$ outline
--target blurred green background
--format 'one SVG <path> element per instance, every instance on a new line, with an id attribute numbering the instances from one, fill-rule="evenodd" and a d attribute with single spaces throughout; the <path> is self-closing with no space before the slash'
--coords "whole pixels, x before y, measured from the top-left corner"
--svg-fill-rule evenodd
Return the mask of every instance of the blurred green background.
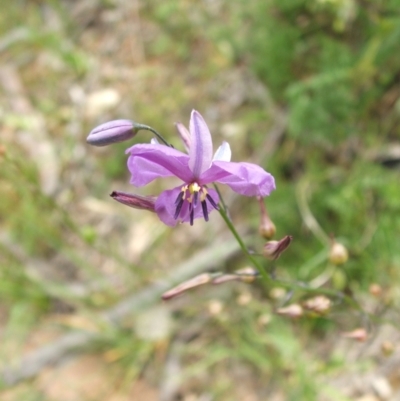
<path id="1" fill-rule="evenodd" d="M 400 400 L 399 304 L 400 300 L 400 185 L 400 0 L 164 0 L 17 0 L 2 3 L 0 20 L 0 334 L 1 400 L 115 401 L 323 400 Z M 216 147 L 224 139 L 232 145 L 233 160 L 259 163 L 276 178 L 277 189 L 265 202 L 277 229 L 276 239 L 293 234 L 294 242 L 277 262 L 261 261 L 277 277 L 295 283 L 303 282 L 355 297 L 364 313 L 335 297 L 327 314 L 307 313 L 298 320 L 277 314 L 277 309 L 316 296 L 305 291 L 234 282 L 218 286 L 203 286 L 166 303 L 160 300 L 161 292 L 204 271 L 229 272 L 249 265 L 220 216 L 214 211 L 208 223 L 196 221 L 194 226 L 164 227 L 155 215 L 121 206 L 108 197 L 112 190 L 131 191 L 124 151 L 130 143 L 95 149 L 86 144 L 86 135 L 98 124 L 115 118 L 129 118 L 156 128 L 177 148 L 181 147 L 173 125 L 176 120 L 188 124 L 191 109 L 198 109 L 209 125 Z M 235 225 L 255 252 L 261 252 L 264 241 L 258 234 L 259 210 L 256 200 L 236 196 L 222 188 Z M 347 247 L 350 259 L 338 267 L 329 262 L 330 236 Z M 140 190 L 142 194 L 156 194 L 170 185 L 162 180 Z M 359 341 L 340 335 L 358 330 Z M 144 133 L 132 142 L 151 140 Z"/>

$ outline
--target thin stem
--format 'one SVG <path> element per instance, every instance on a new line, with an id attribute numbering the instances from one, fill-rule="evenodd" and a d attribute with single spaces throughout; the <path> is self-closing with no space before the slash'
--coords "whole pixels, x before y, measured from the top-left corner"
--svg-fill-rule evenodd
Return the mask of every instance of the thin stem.
<path id="1" fill-rule="evenodd" d="M 214 188 L 218 194 L 219 195 L 220 203 L 220 204 L 224 210 L 228 218 L 229 218 L 229 214 L 227 206 L 220 191 L 218 186 L 215 184 L 213 184 Z"/>
<path id="2" fill-rule="evenodd" d="M 269 276 L 261 264 L 255 259 L 253 255 L 249 253 L 249 251 L 246 246 L 237 230 L 228 216 L 226 210 L 222 205 L 219 210 L 220 214 L 228 227 L 237 241 L 240 247 L 252 264 L 256 267 L 265 283 L 268 285 L 273 285 L 273 280 Z M 223 206 L 222 198 L 220 196 L 220 200 Z"/>
<path id="3" fill-rule="evenodd" d="M 156 131 L 156 130 L 149 126 L 141 124 L 137 124 L 137 127 L 140 129 L 151 131 L 153 133 L 166 145 L 170 147 L 174 147 L 166 141 L 163 136 Z"/>

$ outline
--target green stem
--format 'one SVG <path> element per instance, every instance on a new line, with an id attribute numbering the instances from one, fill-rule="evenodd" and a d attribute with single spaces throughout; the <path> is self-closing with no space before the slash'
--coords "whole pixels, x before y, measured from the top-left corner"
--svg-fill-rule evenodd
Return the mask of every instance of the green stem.
<path id="1" fill-rule="evenodd" d="M 339 291 L 326 288 L 314 288 L 305 283 L 293 282 L 289 282 L 287 281 L 274 279 L 269 276 L 262 265 L 249 251 L 247 247 L 228 215 L 226 206 L 219 191 L 218 187 L 214 183 L 214 186 L 218 193 L 220 198 L 220 207 L 219 212 L 221 216 L 237 241 L 241 249 L 249 260 L 257 269 L 267 289 L 273 286 L 277 286 L 292 290 L 298 290 L 312 294 L 325 295 L 329 297 L 342 300 L 355 309 L 365 315 L 366 313 L 355 299 Z"/>
<path id="2" fill-rule="evenodd" d="M 156 135 L 163 143 L 169 147 L 172 147 L 172 145 L 167 142 L 163 137 L 163 136 L 156 131 L 156 130 L 149 126 L 141 124 L 137 124 L 137 128 L 144 130 L 146 130 L 150 131 Z"/>
<path id="3" fill-rule="evenodd" d="M 246 245 L 230 219 L 224 206 L 224 204 L 221 195 L 220 198 L 220 202 L 222 204 L 219 210 L 220 214 L 228 227 L 237 241 L 240 247 L 252 264 L 256 267 L 260 274 L 264 282 L 268 285 L 273 285 L 273 280 L 269 276 L 261 264 L 257 260 L 254 256 L 250 254 Z"/>

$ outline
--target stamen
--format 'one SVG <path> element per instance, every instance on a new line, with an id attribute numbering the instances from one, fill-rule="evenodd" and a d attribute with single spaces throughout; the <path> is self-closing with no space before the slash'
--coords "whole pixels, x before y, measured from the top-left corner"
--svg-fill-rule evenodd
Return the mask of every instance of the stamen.
<path id="1" fill-rule="evenodd" d="M 207 193 L 206 196 L 207 199 L 214 208 L 214 209 L 219 210 L 219 207 L 215 202 L 211 196 Z"/>
<path id="2" fill-rule="evenodd" d="M 195 209 L 198 203 L 198 194 L 199 194 L 198 192 L 194 192 L 193 197 L 193 206 Z"/>
<path id="3" fill-rule="evenodd" d="M 193 226 L 194 218 L 194 208 L 192 208 L 190 212 L 190 225 Z"/>
<path id="4" fill-rule="evenodd" d="M 180 199 L 184 199 L 186 190 L 187 190 L 187 186 L 183 186 L 180 193 L 178 195 L 176 199 L 174 204 L 177 205 L 182 200 Z"/>
<path id="5" fill-rule="evenodd" d="M 179 202 L 177 204 L 174 216 L 174 219 L 177 219 L 180 213 L 184 202 L 184 198 L 182 196 L 179 200 Z"/>
<path id="6" fill-rule="evenodd" d="M 208 221 L 209 220 L 208 213 L 207 204 L 205 200 L 204 199 L 201 203 L 203 212 L 203 214 L 205 221 Z"/>
<path id="7" fill-rule="evenodd" d="M 182 192 L 180 192 L 177 197 L 174 203 L 176 205 L 178 205 L 181 200 L 183 199 L 184 195 Z"/>

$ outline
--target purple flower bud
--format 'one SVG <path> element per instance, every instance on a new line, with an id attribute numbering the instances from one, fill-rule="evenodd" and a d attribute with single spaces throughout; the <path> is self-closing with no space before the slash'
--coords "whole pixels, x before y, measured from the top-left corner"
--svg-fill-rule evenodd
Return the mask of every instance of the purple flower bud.
<path id="1" fill-rule="evenodd" d="M 292 240 L 293 236 L 285 236 L 284 238 L 279 241 L 270 241 L 268 242 L 264 245 L 263 254 L 266 258 L 272 260 L 276 260 L 281 255 L 283 251 L 285 251 L 290 244 Z"/>
<path id="2" fill-rule="evenodd" d="M 104 146 L 115 143 L 124 141 L 134 137 L 139 129 L 138 129 L 141 125 L 129 120 L 120 119 L 107 122 L 98 126 L 91 131 L 87 138 L 87 142 L 91 145 L 98 146 Z"/>
<path id="3" fill-rule="evenodd" d="M 155 203 L 157 198 L 153 196 L 142 196 L 134 194 L 130 194 L 118 191 L 113 191 L 110 195 L 112 198 L 121 203 L 130 207 L 155 212 Z"/>

